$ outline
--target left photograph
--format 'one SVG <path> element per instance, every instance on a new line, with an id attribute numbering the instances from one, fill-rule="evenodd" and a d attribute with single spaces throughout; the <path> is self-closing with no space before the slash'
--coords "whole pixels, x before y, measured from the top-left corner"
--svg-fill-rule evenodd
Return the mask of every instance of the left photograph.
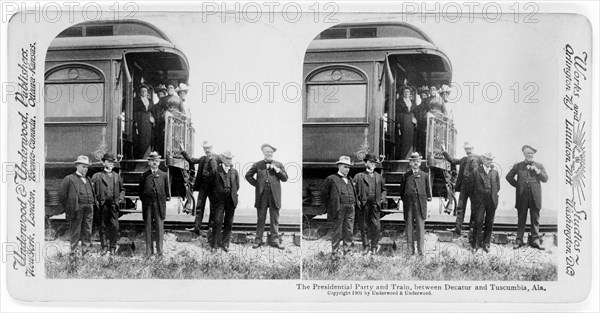
<path id="1" fill-rule="evenodd" d="M 45 239 L 56 246 L 45 259 L 46 278 L 187 279 L 300 279 L 300 209 L 291 206 L 299 163 L 290 156 L 299 155 L 283 135 L 280 139 L 269 128 L 252 127 L 253 114 L 243 110 L 253 106 L 262 107 L 260 102 L 244 103 L 244 97 L 206 97 L 207 86 L 222 86 L 227 83 L 211 73 L 230 72 L 228 64 L 217 58 L 205 39 L 218 36 L 216 28 L 190 39 L 189 27 L 202 28 L 193 15 L 154 14 L 136 19 L 84 22 L 67 27 L 54 38 L 46 52 L 44 76 L 45 194 Z M 237 27 L 224 25 L 222 41 L 227 41 L 227 27 Z M 256 118 L 263 119 L 264 113 L 256 110 Z"/>

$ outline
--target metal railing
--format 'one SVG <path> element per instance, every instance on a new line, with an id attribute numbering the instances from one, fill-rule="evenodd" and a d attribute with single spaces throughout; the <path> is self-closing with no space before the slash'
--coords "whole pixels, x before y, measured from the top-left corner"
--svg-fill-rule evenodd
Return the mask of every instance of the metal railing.
<path id="1" fill-rule="evenodd" d="M 165 114 L 166 127 L 165 128 L 165 148 L 167 160 L 173 158 L 182 159 L 180 145 L 184 147 L 186 152 L 190 155 L 194 155 L 194 142 L 195 130 L 189 118 L 182 114 L 175 112 L 167 111 Z"/>
<path id="2" fill-rule="evenodd" d="M 380 144 L 379 155 L 384 155 L 386 160 L 387 159 L 389 160 L 394 159 L 395 155 L 396 135 L 396 121 L 390 118 L 386 115 L 379 117 L 379 132 Z"/>

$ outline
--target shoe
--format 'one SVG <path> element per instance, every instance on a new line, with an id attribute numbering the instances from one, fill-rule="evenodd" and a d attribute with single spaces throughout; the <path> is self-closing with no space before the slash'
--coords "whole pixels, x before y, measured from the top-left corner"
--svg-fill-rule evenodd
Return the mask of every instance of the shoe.
<path id="1" fill-rule="evenodd" d="M 476 254 L 478 252 L 479 248 L 472 248 L 471 252 L 474 254 Z"/>
<path id="2" fill-rule="evenodd" d="M 260 248 L 262 244 L 260 243 L 254 243 L 252 246 L 253 250 L 254 249 Z"/>
<path id="3" fill-rule="evenodd" d="M 101 250 L 101 255 L 104 255 L 109 252 L 108 249 L 108 247 L 104 246 L 106 247 L 102 247 Z"/>
<path id="4" fill-rule="evenodd" d="M 485 245 L 481 248 L 483 248 L 483 252 L 484 251 L 487 253 L 491 252 L 490 251 L 490 247 L 489 245 Z"/>
<path id="5" fill-rule="evenodd" d="M 522 240 L 523 239 L 516 239 L 516 240 L 513 246 L 513 249 L 518 249 L 525 245 L 524 244 Z"/>
<path id="6" fill-rule="evenodd" d="M 278 243 L 273 243 L 271 246 L 275 248 L 280 250 L 284 250 L 285 248 L 280 246 Z"/>
<path id="7" fill-rule="evenodd" d="M 200 235 L 200 231 L 196 228 L 194 227 L 190 227 L 192 228 L 186 228 L 185 230 L 193 233 L 199 236 Z"/>
<path id="8" fill-rule="evenodd" d="M 539 239 L 535 239 L 530 245 L 532 247 L 540 250 L 544 250 L 544 248 L 542 247 L 540 242 Z"/>
<path id="9" fill-rule="evenodd" d="M 228 251 L 229 253 L 229 248 L 227 246 L 223 246 L 222 249 L 223 251 L 227 253 Z"/>
<path id="10" fill-rule="evenodd" d="M 447 231 L 453 232 L 455 234 L 459 236 L 461 235 L 461 230 L 455 227 L 453 228 L 448 228 Z"/>

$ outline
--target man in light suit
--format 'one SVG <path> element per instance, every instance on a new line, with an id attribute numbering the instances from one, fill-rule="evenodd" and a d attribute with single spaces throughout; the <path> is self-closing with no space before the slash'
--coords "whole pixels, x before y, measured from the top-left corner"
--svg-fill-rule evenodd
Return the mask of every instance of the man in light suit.
<path id="1" fill-rule="evenodd" d="M 420 170 L 421 158 L 420 154 L 416 152 L 411 154 L 409 160 L 411 169 L 403 175 L 400 181 L 400 195 L 403 202 L 404 214 L 404 218 L 406 225 L 406 231 L 407 241 L 411 254 L 415 255 L 414 240 L 414 231 L 416 230 L 417 249 L 419 256 L 423 256 L 425 229 L 425 221 L 427 217 L 427 202 L 432 200 L 428 174 Z"/>
<path id="2" fill-rule="evenodd" d="M 366 167 L 365 171 L 357 174 L 354 178 L 359 206 L 355 216 L 361 233 L 361 237 L 365 254 L 371 253 L 376 255 L 379 241 L 381 228 L 380 219 L 380 214 L 386 200 L 386 191 L 385 182 L 382 176 L 374 170 L 378 161 L 375 156 L 371 154 L 367 154 L 364 159 Z"/>
<path id="3" fill-rule="evenodd" d="M 279 234 L 278 230 L 279 222 L 279 211 L 281 207 L 281 182 L 287 182 L 288 176 L 282 163 L 277 161 L 273 160 L 273 155 L 277 149 L 269 144 L 263 144 L 261 148 L 265 159 L 255 162 L 245 176 L 246 180 L 255 188 L 255 206 L 257 209 L 257 229 L 255 241 L 253 248 L 259 248 L 263 243 L 263 235 L 267 212 L 267 208 L 270 216 L 270 245 L 279 249 L 284 249 L 279 244 Z"/>
<path id="4" fill-rule="evenodd" d="M 512 186 L 516 188 L 516 208 L 518 212 L 518 225 L 517 236 L 513 248 L 517 249 L 524 245 L 523 238 L 525 230 L 527 215 L 529 210 L 531 223 L 530 228 L 530 238 L 529 242 L 531 246 L 538 249 L 542 249 L 539 237 L 539 225 L 540 211 L 542 207 L 541 196 L 541 183 L 548 182 L 548 176 L 543 165 L 537 162 L 533 161 L 534 155 L 538 151 L 529 145 L 525 145 L 521 148 L 526 160 L 515 164 L 507 174 L 506 179 Z"/>
<path id="5" fill-rule="evenodd" d="M 352 180 L 348 175 L 352 164 L 351 159 L 347 156 L 340 156 L 339 160 L 335 163 L 338 167 L 338 172 L 327 177 L 323 183 L 321 192 L 324 206 L 326 207 L 328 218 L 331 223 L 332 235 L 332 256 L 338 256 L 339 247 L 341 242 L 343 242 L 343 255 L 348 253 L 353 240 L 353 231 L 355 212 L 355 206 L 359 203 Z"/>
<path id="6" fill-rule="evenodd" d="M 443 154 L 447 161 L 453 165 L 460 165 L 458 175 L 456 181 L 455 190 L 460 192 L 458 202 L 456 208 L 456 218 L 455 227 L 449 230 L 460 236 L 462 231 L 462 227 L 466 210 L 467 201 L 471 200 L 471 206 L 473 205 L 470 196 L 469 190 L 471 190 L 470 181 L 471 173 L 477 169 L 482 162 L 480 157 L 474 153 L 474 146 L 466 141 L 463 147 L 465 151 L 466 156 L 459 159 L 451 157 L 445 150 L 444 146 L 441 147 Z M 473 218 L 473 212 L 471 212 L 471 221 Z"/>
<path id="7" fill-rule="evenodd" d="M 225 151 L 221 156 L 221 162 L 215 170 L 214 181 L 211 198 L 214 203 L 211 203 L 214 218 L 210 243 L 213 250 L 220 246 L 226 252 L 228 252 L 235 210 L 238 202 L 239 176 L 237 170 L 232 165 L 233 154 L 229 151 Z"/>
<path id="8" fill-rule="evenodd" d="M 139 186 L 138 195 L 142 201 L 143 213 L 143 219 L 145 223 L 146 256 L 151 257 L 154 253 L 154 248 L 152 232 L 153 232 L 153 227 L 157 234 L 156 239 L 156 250 L 159 257 L 162 257 L 163 249 L 164 220 L 166 216 L 166 202 L 170 200 L 170 194 L 168 174 L 158 168 L 160 163 L 161 156 L 155 151 L 148 156 L 148 162 L 150 169 L 143 173 Z"/>
<path id="9" fill-rule="evenodd" d="M 119 238 L 119 207 L 125 200 L 125 191 L 123 187 L 123 182 L 119 174 L 113 171 L 115 160 L 114 156 L 110 153 L 105 153 L 102 158 L 104 170 L 93 175 L 92 180 L 96 198 L 100 206 L 99 211 L 99 233 L 102 250 L 102 253 L 107 253 L 111 255 L 115 254 L 117 241 Z"/>
<path id="10" fill-rule="evenodd" d="M 474 254 L 481 247 L 487 253 L 489 253 L 495 213 L 498 203 L 498 193 L 500 189 L 500 179 L 498 173 L 491 164 L 494 158 L 490 152 L 484 154 L 482 158 L 483 164 L 471 173 L 470 182 L 470 193 L 473 197 L 473 203 L 472 214 L 474 215 L 473 224 L 474 226 L 472 247 Z"/>

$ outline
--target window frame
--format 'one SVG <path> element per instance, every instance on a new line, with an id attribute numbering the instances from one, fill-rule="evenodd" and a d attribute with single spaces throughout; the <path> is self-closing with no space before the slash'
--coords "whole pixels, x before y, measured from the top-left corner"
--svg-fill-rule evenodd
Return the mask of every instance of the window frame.
<path id="1" fill-rule="evenodd" d="M 305 90 L 303 94 L 305 98 L 303 118 L 303 123 L 306 124 L 367 124 L 369 116 L 369 109 L 368 105 L 369 101 L 369 82 L 366 74 L 362 69 L 352 66 L 341 64 L 334 64 L 315 68 L 307 75 L 304 83 L 305 85 Z M 365 92 L 364 102 L 363 104 L 364 114 L 359 118 L 337 117 L 326 117 L 310 118 L 308 117 L 309 109 L 309 87 L 314 86 L 349 86 L 347 85 L 364 86 Z M 319 81 L 311 82 L 312 79 L 321 73 L 335 70 L 342 70 L 349 71 L 359 76 L 363 80 L 335 81 Z"/>
<path id="2" fill-rule="evenodd" d="M 106 124 L 107 122 L 106 106 L 107 86 L 106 77 L 99 68 L 83 63 L 70 63 L 58 65 L 46 71 L 44 83 L 44 120 L 46 124 L 67 124 L 71 123 L 84 124 Z M 102 97 L 100 101 L 102 116 L 89 117 L 91 116 L 84 117 L 80 116 L 74 117 L 67 116 L 55 117 L 46 117 L 46 106 L 47 106 L 45 94 L 47 85 L 78 85 L 92 84 L 102 84 Z M 48 78 L 53 74 L 59 71 L 72 68 L 85 69 L 99 76 L 99 78 L 89 79 L 60 79 L 48 81 Z"/>

